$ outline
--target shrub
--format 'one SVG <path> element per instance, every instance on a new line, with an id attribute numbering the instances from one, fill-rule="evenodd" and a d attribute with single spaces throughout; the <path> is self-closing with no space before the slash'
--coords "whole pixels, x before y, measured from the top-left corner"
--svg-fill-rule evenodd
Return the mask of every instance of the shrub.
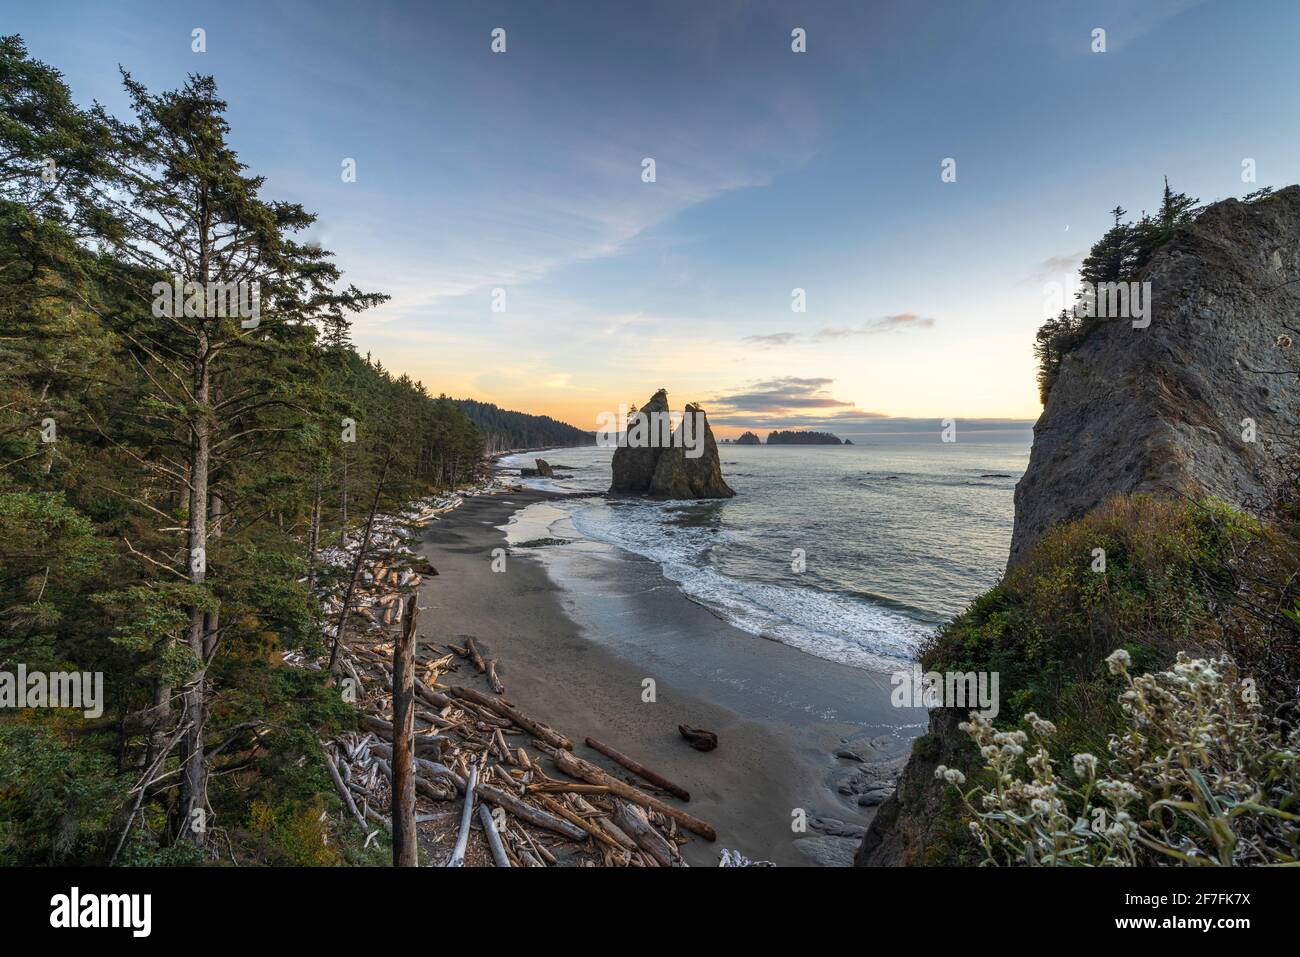
<path id="1" fill-rule="evenodd" d="M 1198 503 L 1145 495 L 1114 498 L 1079 520 L 1058 525 L 1043 536 L 1027 559 L 930 639 L 921 656 L 924 667 L 936 671 L 999 671 L 1003 689 L 1015 689 L 1003 704 L 1002 716 L 1011 721 L 1031 709 L 1055 720 L 1077 706 L 1086 715 L 1114 714 L 1114 705 L 1096 671 L 1105 656 L 1123 645 L 1143 670 L 1169 662 L 1179 650 L 1205 654 L 1222 649 L 1224 630 L 1220 615 L 1222 600 L 1236 587 L 1232 569 L 1238 553 L 1260 534 L 1256 522 L 1218 502 Z M 1094 571 L 1094 549 L 1105 551 L 1105 571 Z"/>

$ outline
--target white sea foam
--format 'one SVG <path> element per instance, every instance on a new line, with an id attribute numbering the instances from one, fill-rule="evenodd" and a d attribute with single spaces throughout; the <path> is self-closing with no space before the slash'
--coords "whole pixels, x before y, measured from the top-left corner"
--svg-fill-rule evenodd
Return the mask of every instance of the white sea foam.
<path id="1" fill-rule="evenodd" d="M 636 499 L 604 499 L 610 478 L 609 450 L 557 450 L 542 457 L 571 466 L 552 479 L 525 478 L 524 485 L 545 490 L 592 493 L 593 498 L 556 501 L 545 524 L 563 520 L 563 532 L 529 533 L 532 537 L 583 538 L 651 559 L 684 594 L 747 633 L 779 641 L 818 657 L 873 670 L 892 670 L 912 660 L 933 628 L 994 582 L 1004 563 L 1011 524 L 1011 490 L 1024 465 L 1022 446 L 941 447 L 937 442 L 884 448 L 848 447 L 829 455 L 825 450 L 727 448 L 724 473 L 740 494 L 733 500 L 665 503 Z M 792 547 L 808 549 L 809 571 L 801 576 L 789 571 Z M 503 464 L 531 467 L 535 452 L 506 459 Z"/>
<path id="2" fill-rule="evenodd" d="M 815 656 L 870 670 L 890 670 L 913 659 L 929 629 L 899 612 L 858 597 L 832 594 L 808 587 L 734 578 L 720 573 L 710 565 L 709 552 L 720 536 L 708 529 L 675 526 L 669 507 L 658 503 L 581 505 L 574 509 L 573 526 L 584 535 L 658 562 L 665 576 L 685 594 L 747 633 L 781 642 Z"/>

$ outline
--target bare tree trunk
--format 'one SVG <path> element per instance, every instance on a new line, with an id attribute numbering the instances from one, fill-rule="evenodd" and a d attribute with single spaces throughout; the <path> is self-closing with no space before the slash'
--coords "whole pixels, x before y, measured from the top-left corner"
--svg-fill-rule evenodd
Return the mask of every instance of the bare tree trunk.
<path id="1" fill-rule="evenodd" d="M 192 723 L 182 742 L 182 766 L 179 834 L 200 847 L 206 842 L 206 825 L 204 807 L 206 796 L 206 770 L 204 759 L 205 694 L 209 616 L 197 604 L 191 610 L 187 642 L 199 666 L 184 693 L 186 711 Z M 201 586 L 206 582 L 207 548 L 208 486 L 210 459 L 210 423 L 206 415 L 209 402 L 210 378 L 207 332 L 200 328 L 197 338 L 194 368 L 194 395 L 199 411 L 191 423 L 191 449 L 188 530 L 188 578 L 191 584 Z"/>
<path id="2" fill-rule="evenodd" d="M 316 482 L 312 508 L 309 541 L 309 566 L 308 583 L 309 591 L 315 591 L 318 573 L 317 564 L 317 555 L 319 546 L 321 522 L 321 491 L 319 477 Z"/>
<path id="3" fill-rule="evenodd" d="M 418 851 L 416 821 L 414 756 L 414 695 L 416 623 L 418 613 L 417 596 L 414 591 L 408 596 L 400 639 L 395 645 L 393 667 L 393 764 L 392 830 L 394 867 L 418 867 Z"/>
<path id="4" fill-rule="evenodd" d="M 148 744 L 144 761 L 144 767 L 151 767 L 159 753 L 167 744 L 170 722 L 172 714 L 171 703 L 172 688 L 160 677 L 155 681 L 153 706 L 147 711 L 148 731 Z"/>
<path id="5" fill-rule="evenodd" d="M 341 512 L 341 535 L 346 535 L 346 530 L 348 522 L 348 463 L 346 446 L 344 446 L 343 451 Z"/>
<path id="6" fill-rule="evenodd" d="M 339 618 L 329 662 L 329 672 L 334 673 L 339 649 L 345 640 L 352 602 L 359 576 L 369 547 L 378 506 L 392 457 L 391 447 L 385 457 L 364 531 L 362 540 L 355 559 Z"/>

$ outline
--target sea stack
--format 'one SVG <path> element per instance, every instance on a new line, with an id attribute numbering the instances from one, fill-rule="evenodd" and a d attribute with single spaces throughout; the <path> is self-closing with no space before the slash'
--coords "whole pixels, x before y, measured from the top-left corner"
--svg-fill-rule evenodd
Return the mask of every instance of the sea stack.
<path id="1" fill-rule="evenodd" d="M 696 499 L 732 497 L 735 493 L 723 480 L 716 442 L 703 409 L 697 403 L 686 406 L 685 416 L 691 419 L 693 432 L 687 429 L 686 417 L 673 431 L 669 425 L 669 406 L 666 391 L 661 389 L 638 411 L 629 418 L 627 435 L 613 455 L 611 493 L 640 494 L 663 499 Z M 702 443 L 701 455 L 688 456 L 687 437 L 695 447 Z M 648 443 L 637 440 L 649 437 Z"/>

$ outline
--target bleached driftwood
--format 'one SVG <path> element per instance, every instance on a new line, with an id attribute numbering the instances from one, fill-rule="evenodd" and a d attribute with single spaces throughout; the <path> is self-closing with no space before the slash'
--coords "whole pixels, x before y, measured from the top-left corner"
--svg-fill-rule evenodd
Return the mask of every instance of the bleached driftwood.
<path id="1" fill-rule="evenodd" d="M 491 812 L 485 804 L 479 804 L 479 817 L 495 862 L 498 867 L 510 868 L 511 864 L 504 847 Z"/>
<path id="2" fill-rule="evenodd" d="M 468 841 L 473 809 L 478 772 L 477 766 L 471 766 L 466 785 L 464 797 L 464 803 L 459 834 L 451 856 L 445 865 L 448 867 L 459 867 L 464 865 L 464 859 Z"/>

